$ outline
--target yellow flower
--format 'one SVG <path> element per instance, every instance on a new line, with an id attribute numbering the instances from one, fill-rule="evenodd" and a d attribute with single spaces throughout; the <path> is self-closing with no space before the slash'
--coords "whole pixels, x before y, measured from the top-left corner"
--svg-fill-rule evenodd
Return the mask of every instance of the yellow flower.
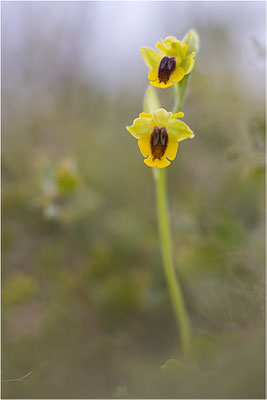
<path id="1" fill-rule="evenodd" d="M 132 126 L 127 126 L 126 128 L 134 137 L 138 139 L 138 143 L 141 153 L 145 158 L 144 162 L 149 166 L 162 168 L 166 167 L 170 164 L 170 160 L 175 160 L 179 142 L 185 139 L 194 137 L 192 130 L 183 122 L 177 119 L 185 115 L 181 112 L 174 114 L 167 112 L 164 108 L 160 108 L 151 113 L 141 113 L 138 118 L 135 119 Z"/>
<path id="2" fill-rule="evenodd" d="M 188 44 L 178 41 L 174 36 L 170 36 L 161 42 L 157 43 L 157 47 L 160 52 L 144 47 L 140 49 L 142 55 L 146 64 L 150 69 L 148 76 L 151 84 L 156 87 L 165 88 L 169 87 L 183 79 L 183 77 L 191 72 L 194 66 L 195 61 L 194 59 L 196 52 L 191 50 L 191 45 L 189 53 L 188 48 Z"/>

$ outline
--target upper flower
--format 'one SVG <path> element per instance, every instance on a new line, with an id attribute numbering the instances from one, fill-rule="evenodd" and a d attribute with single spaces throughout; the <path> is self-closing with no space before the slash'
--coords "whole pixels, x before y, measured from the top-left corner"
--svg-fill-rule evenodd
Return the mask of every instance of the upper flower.
<path id="1" fill-rule="evenodd" d="M 175 159 L 178 147 L 178 142 L 188 138 L 193 138 L 194 135 L 191 129 L 183 122 L 177 119 L 185 115 L 181 112 L 174 114 L 165 110 L 165 109 L 161 108 L 151 113 L 141 113 L 138 118 L 135 119 L 132 126 L 127 126 L 126 128 L 134 137 L 138 139 L 138 143 L 141 153 L 145 158 L 144 162 L 149 166 L 162 168 L 167 167 L 170 163 L 170 161 Z"/>
<path id="2" fill-rule="evenodd" d="M 150 69 L 148 76 L 151 84 L 156 87 L 165 88 L 169 87 L 182 80 L 185 75 L 189 74 L 192 70 L 195 62 L 194 58 L 196 54 L 186 43 L 178 41 L 175 37 L 170 36 L 161 42 L 157 43 L 157 47 L 160 52 L 144 47 L 140 49 L 140 50 L 145 62 Z"/>

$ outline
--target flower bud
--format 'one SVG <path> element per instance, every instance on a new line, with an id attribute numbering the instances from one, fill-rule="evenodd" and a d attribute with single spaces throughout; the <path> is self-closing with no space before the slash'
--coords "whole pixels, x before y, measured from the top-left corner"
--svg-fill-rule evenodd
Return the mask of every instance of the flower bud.
<path id="1" fill-rule="evenodd" d="M 160 108 L 160 105 L 158 96 L 155 89 L 153 87 L 149 86 L 146 91 L 144 98 L 144 103 L 143 108 L 145 112 L 150 113 Z"/>
<path id="2" fill-rule="evenodd" d="M 193 29 L 191 29 L 184 37 L 182 41 L 186 44 L 188 45 L 187 54 L 188 55 L 192 53 L 193 52 L 198 53 L 199 49 L 199 36 L 195 30 Z"/>
<path id="3" fill-rule="evenodd" d="M 73 190 L 77 185 L 79 180 L 78 173 L 76 166 L 73 160 L 71 159 L 65 159 L 57 166 L 56 173 L 56 181 L 59 189 L 63 192 L 68 192 Z"/>

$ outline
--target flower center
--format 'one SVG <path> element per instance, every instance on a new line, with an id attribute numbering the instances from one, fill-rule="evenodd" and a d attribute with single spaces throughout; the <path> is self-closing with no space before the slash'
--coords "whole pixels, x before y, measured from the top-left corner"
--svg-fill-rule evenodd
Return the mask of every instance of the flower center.
<path id="1" fill-rule="evenodd" d="M 156 126 L 153 130 L 152 134 L 151 135 L 151 140 L 150 142 L 152 155 L 153 157 L 153 162 L 156 158 L 160 159 L 164 154 L 166 150 L 168 142 L 168 136 L 167 131 L 165 127 L 160 128 Z"/>
<path id="2" fill-rule="evenodd" d="M 176 65 L 176 57 L 170 57 L 164 56 L 166 57 L 163 57 L 159 65 L 158 72 L 159 83 L 163 82 L 166 84 L 168 81 L 171 75 L 175 69 Z"/>

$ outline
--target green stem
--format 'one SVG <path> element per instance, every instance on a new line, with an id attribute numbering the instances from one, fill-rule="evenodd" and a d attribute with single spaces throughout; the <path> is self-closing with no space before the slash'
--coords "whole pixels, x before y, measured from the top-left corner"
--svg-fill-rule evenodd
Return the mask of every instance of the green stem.
<path id="1" fill-rule="evenodd" d="M 173 113 L 178 113 L 181 109 L 184 99 L 186 89 L 188 81 L 189 75 L 186 75 L 182 80 L 181 82 L 177 83 L 174 85 L 175 97 L 175 101 L 173 109 Z"/>
<path id="2" fill-rule="evenodd" d="M 164 268 L 167 281 L 174 310 L 178 329 L 180 332 L 184 359 L 188 360 L 190 351 L 191 331 L 181 288 L 176 276 L 173 264 L 171 244 L 171 238 L 166 191 L 166 176 L 165 169 L 154 168 L 154 175 L 156 187 L 156 191 L 158 214 L 159 229 L 161 242 L 161 246 Z"/>

